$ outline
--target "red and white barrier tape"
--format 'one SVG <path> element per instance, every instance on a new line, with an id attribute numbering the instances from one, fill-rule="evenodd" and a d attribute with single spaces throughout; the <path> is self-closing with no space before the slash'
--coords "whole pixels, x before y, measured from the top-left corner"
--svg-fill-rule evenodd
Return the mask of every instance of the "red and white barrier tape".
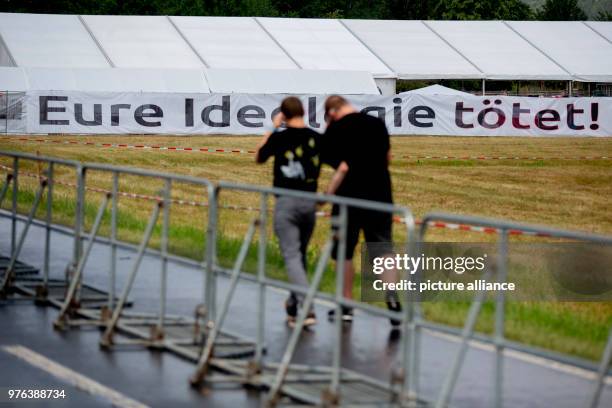
<path id="1" fill-rule="evenodd" d="M 496 234 L 500 231 L 495 228 L 475 226 L 464 224 L 459 224 L 435 221 L 432 221 L 427 224 L 431 227 L 471 232 L 485 233 L 490 234 Z M 162 196 L 154 196 L 134 193 L 118 192 L 119 195 L 130 198 L 147 200 L 152 201 L 163 201 Z M 257 212 L 261 210 L 256 207 L 231 205 L 219 205 L 220 208 L 225 209 Z M 180 205 L 184 205 L 202 207 L 207 207 L 208 203 L 175 199 L 170 202 Z M 522 231 L 520 230 L 509 230 L 509 235 L 519 235 L 543 237 L 551 237 L 548 234 Z M 85 187 L 89 191 L 110 194 L 110 190 L 92 187 Z M 28 177 L 40 179 L 42 176 L 32 173 L 22 171 L 18 174 Z M 54 184 L 62 185 L 76 188 L 76 184 L 57 180 L 53 180 Z M 329 212 L 319 211 L 315 214 L 319 217 L 331 217 Z M 8 166 L 0 165 L 0 168 L 12 173 L 12 168 Z M 399 217 L 394 217 L 393 221 L 396 223 L 404 223 L 403 219 Z M 415 224 L 421 225 L 423 221 L 417 220 Z"/>
<path id="2" fill-rule="evenodd" d="M 128 149 L 157 150 L 208 153 L 223 153 L 246 154 L 254 154 L 255 150 L 235 149 L 225 149 L 201 147 L 202 148 L 190 147 L 162 146 L 154 145 L 129 144 L 115 143 L 100 143 L 84 141 L 72 140 L 46 139 L 27 137 L 0 137 L 0 140 L 33 142 L 54 144 L 77 145 L 105 148 L 121 148 Z"/>
<path id="3" fill-rule="evenodd" d="M 57 144 L 72 145 L 80 145 L 93 147 L 110 148 L 139 149 L 153 151 L 169 151 L 186 152 L 209 153 L 255 154 L 255 150 L 241 149 L 235 149 L 207 148 L 166 146 L 116 143 L 102 143 L 74 140 L 45 139 L 30 137 L 10 137 L 2 136 L 0 140 L 20 142 L 31 142 Z M 416 160 L 608 160 L 612 158 L 608 156 L 558 156 L 551 157 L 533 156 L 450 156 L 410 155 L 398 156 L 403 159 Z"/>

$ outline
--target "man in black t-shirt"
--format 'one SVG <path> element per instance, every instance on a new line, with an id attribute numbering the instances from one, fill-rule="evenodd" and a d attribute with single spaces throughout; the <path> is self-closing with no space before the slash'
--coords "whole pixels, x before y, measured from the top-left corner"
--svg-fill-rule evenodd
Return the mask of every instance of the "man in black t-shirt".
<path id="1" fill-rule="evenodd" d="M 385 123 L 378 118 L 359 112 L 343 97 L 335 95 L 326 98 L 325 111 L 329 123 L 323 139 L 325 146 L 324 161 L 336 169 L 327 191 L 328 194 L 388 203 L 393 203 L 390 173 L 388 168 L 390 161 L 390 139 Z M 391 245 L 392 237 L 392 214 L 388 213 L 349 207 L 345 255 L 343 296 L 352 300 L 354 269 L 352 260 L 355 248 L 358 242 L 360 230 L 364 232 L 366 243 L 378 243 L 369 247 L 368 251 L 371 258 L 389 255 L 392 251 Z M 402 310 L 394 292 L 388 292 L 387 297 L 387 304 L 390 310 Z M 341 318 L 345 321 L 352 321 L 352 309 L 344 306 Z M 332 213 L 337 214 L 339 209 L 335 205 Z M 400 323 L 394 319 L 390 322 L 395 326 Z M 330 318 L 335 318 L 333 309 L 329 314 Z M 337 260 L 337 248 L 333 255 Z"/>
<path id="2" fill-rule="evenodd" d="M 319 143 L 320 135 L 306 127 L 303 117 L 304 113 L 301 101 L 295 97 L 288 97 L 283 100 L 280 108 L 281 112 L 273 118 L 274 132 L 266 134 L 257 149 L 256 158 L 257 163 L 263 163 L 270 157 L 274 156 L 274 180 L 272 184 L 276 187 L 313 192 L 317 191 L 317 182 L 320 170 Z M 315 225 L 316 204 L 315 200 L 307 200 L 285 196 L 277 196 L 274 215 L 274 227 L 285 262 L 290 282 L 308 288 L 306 273 L 306 250 Z M 286 302 L 287 320 L 290 326 L 294 325 L 299 307 L 304 296 L 292 292 Z M 315 314 L 310 311 L 304 324 L 308 326 L 316 323 Z M 285 130 L 278 130 L 283 122 L 287 125 Z"/>

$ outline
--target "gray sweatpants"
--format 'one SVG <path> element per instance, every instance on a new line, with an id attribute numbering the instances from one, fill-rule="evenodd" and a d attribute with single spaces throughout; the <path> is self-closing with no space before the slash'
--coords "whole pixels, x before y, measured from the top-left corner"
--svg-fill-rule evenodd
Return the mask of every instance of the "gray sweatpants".
<path id="1" fill-rule="evenodd" d="M 308 243 L 312 235 L 315 224 L 316 203 L 313 201 L 289 197 L 277 197 L 274 215 L 274 229 L 277 236 L 286 267 L 289 281 L 294 284 L 306 287 L 308 287 L 306 271 L 306 252 Z M 301 302 L 304 296 L 296 293 L 297 298 Z"/>

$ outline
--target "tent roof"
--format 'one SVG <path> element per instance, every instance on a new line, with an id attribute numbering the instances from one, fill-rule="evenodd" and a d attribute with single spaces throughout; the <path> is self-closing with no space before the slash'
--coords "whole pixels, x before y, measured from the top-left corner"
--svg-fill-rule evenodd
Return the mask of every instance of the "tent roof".
<path id="1" fill-rule="evenodd" d="M 509 25 L 540 50 L 548 55 L 567 70 L 576 80 L 612 82 L 612 43 L 596 33 L 588 26 L 582 22 L 549 22 L 534 22 L 525 21 L 521 22 L 508 22 Z"/>
<path id="2" fill-rule="evenodd" d="M 298 67 L 291 59 L 264 30 L 253 18 L 243 17 L 170 17 L 172 21 L 199 55 L 203 58 L 208 67 L 215 68 L 227 68 L 234 69 L 238 68 L 269 69 L 293 69 Z"/>
<path id="3" fill-rule="evenodd" d="M 338 20 L 330 19 L 261 18 L 255 18 L 292 58 L 303 69 L 351 70 L 371 72 L 375 77 L 391 77 L 395 74 L 378 58 L 346 29 Z"/>
<path id="4" fill-rule="evenodd" d="M 67 15 L 24 14 L 0 13 L 0 36 L 10 51 L 17 66 L 35 67 L 39 66 L 52 67 L 109 67 L 108 62 L 84 27 L 79 20 L 79 16 Z"/>
<path id="5" fill-rule="evenodd" d="M 166 16 L 93 16 L 83 16 L 83 20 L 97 40 L 100 46 L 108 56 L 115 67 L 126 68 L 199 68 L 204 66 L 173 26 Z"/>
<path id="6" fill-rule="evenodd" d="M 458 78 L 482 78 L 483 74 L 472 64 L 450 46 L 425 24 L 421 21 L 409 21 L 353 20 L 342 20 L 342 23 L 392 69 L 400 78 L 419 79 Z"/>
<path id="7" fill-rule="evenodd" d="M 371 73 L 356 71 L 318 70 L 261 70 L 243 69 L 239 70 L 219 69 L 207 69 L 206 73 L 211 92 L 216 93 L 261 93 L 312 94 L 380 94 Z"/>
<path id="8" fill-rule="evenodd" d="M 412 94 L 425 95 L 454 95 L 469 96 L 473 96 L 472 94 L 454 89 L 443 86 L 438 84 L 434 84 L 429 86 L 400 93 L 399 95 L 408 95 Z"/>
<path id="9" fill-rule="evenodd" d="M 502 21 L 428 21 L 427 24 L 484 73 L 487 79 L 542 79 L 567 80 L 572 78 L 569 74 L 523 39 Z"/>
<path id="10" fill-rule="evenodd" d="M 75 68 L 94 68 L 199 69 L 204 67 L 219 69 L 279 69 L 332 70 L 368 72 L 376 78 L 433 79 L 572 80 L 602 82 L 612 82 L 612 22 L 470 21 L 404 21 L 223 17 L 109 16 L 88 16 L 0 13 L 0 65 L 26 67 Z"/>

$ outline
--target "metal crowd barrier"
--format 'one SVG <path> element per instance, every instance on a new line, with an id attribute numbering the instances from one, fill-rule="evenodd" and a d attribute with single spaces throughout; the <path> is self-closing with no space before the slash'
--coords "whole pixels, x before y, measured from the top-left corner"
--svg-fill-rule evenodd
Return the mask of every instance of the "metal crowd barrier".
<path id="1" fill-rule="evenodd" d="M 0 206 L 11 188 L 11 253 L 1 278 L 0 294 L 6 296 L 15 288 L 57 307 L 60 311 L 54 327 L 61 330 L 70 325 L 94 324 L 104 328 L 100 344 L 106 348 L 122 343 L 115 338 L 116 331 L 135 339 L 124 343 L 152 346 L 168 350 L 196 362 L 197 367 L 190 380 L 195 387 L 211 379 L 210 368 L 229 373 L 227 380 L 267 388 L 267 404 L 272 406 L 282 402 L 281 396 L 307 403 L 328 406 L 363 404 L 363 400 L 342 391 L 345 382 L 362 387 L 361 397 L 370 393 L 378 397 L 368 400 L 369 405 L 416 406 L 427 403 L 419 395 L 420 330 L 432 327 L 422 316 L 418 302 L 409 301 L 407 291 L 402 314 L 343 298 L 342 293 L 348 207 L 393 213 L 402 219 L 409 245 L 406 251 L 411 254 L 425 238 L 430 222 L 441 221 L 494 228 L 499 232 L 499 257 L 496 271 L 498 280 L 505 280 L 508 236 L 515 230 L 544 234 L 553 237 L 612 244 L 611 237 L 567 231 L 498 220 L 436 213 L 426 215 L 416 237 L 414 218 L 408 208 L 362 200 L 250 185 L 221 182 L 215 185 L 205 179 L 109 165 L 82 163 L 27 154 L 0 151 L 0 157 L 12 159 L 12 167 L 0 189 Z M 387 383 L 342 367 L 342 320 L 336 318 L 331 366 L 311 366 L 291 363 L 308 312 L 316 297 L 332 302 L 339 316 L 342 306 L 349 306 L 370 314 L 400 320 L 403 331 L 400 348 L 400 369 L 392 372 Z M 330 220 L 336 229 L 330 232 L 321 251 L 310 286 L 305 288 L 269 278 L 266 273 L 268 200 L 278 195 L 339 205 L 339 215 Z M 208 200 L 205 247 L 202 268 L 204 285 L 202 303 L 195 305 L 194 318 L 169 315 L 166 311 L 168 261 L 172 256 L 167 249 L 172 187 L 177 183 L 190 184 L 201 190 Z M 153 206 L 126 283 L 119 297 L 115 297 L 115 283 L 117 248 L 125 244 L 117 239 L 117 204 L 120 177 L 127 175 L 162 181 L 164 186 Z M 64 282 L 49 279 L 50 232 L 52 228 L 53 194 L 56 166 L 68 166 L 74 174 L 76 193 L 73 254 Z M 259 215 L 251 221 L 232 269 L 228 271 L 216 262 L 219 196 L 224 191 L 249 193 L 260 196 Z M 281 360 L 274 362 L 265 360 L 265 299 L 267 288 L 279 288 L 303 294 L 305 299 Z M 153 253 L 160 259 L 159 312 L 146 314 L 127 311 L 130 293 L 141 262 L 146 253 Z M 222 329 L 239 280 L 255 281 L 258 289 L 257 322 L 253 340 Z M 16 273 L 19 255 L 46 189 L 47 207 L 43 225 L 46 230 L 42 280 L 19 278 Z M 111 208 L 109 274 L 109 286 L 106 292 L 89 287 L 84 283 L 87 261 L 95 242 L 100 242 L 99 231 L 109 204 Z M 435 404 L 436 408 L 447 406 L 453 391 L 471 339 L 475 339 L 474 326 L 483 301 L 484 293 L 478 293 L 471 305 L 460 338 L 460 346 Z M 494 390 L 495 406 L 501 407 L 503 395 L 503 356 L 505 348 L 522 349 L 504 337 L 505 299 L 501 291 L 497 296 L 493 342 L 496 352 L 495 385 Z M 26 219 L 18 214 L 18 201 L 20 165 L 23 161 L 34 161 L 46 166 Z M 87 174 L 92 171 L 111 174 L 112 190 L 103 192 L 89 235 L 84 232 L 84 210 L 86 202 Z M 334 295 L 319 292 L 319 286 L 329 260 L 334 240 L 339 246 Z M 591 407 L 597 406 L 612 357 L 612 330 L 594 384 Z M 243 271 L 243 262 L 257 232 L 259 236 L 256 277 Z M 217 313 L 217 275 L 229 275 L 229 288 Z M 162 221 L 160 249 L 153 252 L 150 247 L 151 235 L 161 213 Z M 17 221 L 23 221 L 23 227 L 18 235 Z M 522 351 L 533 352 L 527 346 Z"/>
<path id="2" fill-rule="evenodd" d="M 444 213 L 429 213 L 423 219 L 419 232 L 418 243 L 425 242 L 425 237 L 431 223 L 440 222 L 454 223 L 496 229 L 498 238 L 498 244 L 497 282 L 506 283 L 507 273 L 508 238 L 515 230 L 553 238 L 559 238 L 612 245 L 612 237 L 586 233 L 563 230 L 542 226 L 525 224 L 502 220 L 498 220 L 481 217 L 456 215 Z M 474 338 L 475 324 L 484 299 L 484 292 L 480 292 L 475 297 L 470 307 L 460 338 L 460 347 L 453 361 L 451 368 L 446 377 L 435 405 L 438 408 L 447 406 L 451 397 L 469 346 L 469 341 Z M 501 408 L 503 404 L 503 353 L 508 344 L 504 334 L 505 320 L 505 295 L 503 291 L 499 291 L 496 296 L 494 333 L 492 339 L 496 352 L 494 378 L 494 404 L 495 408 Z M 603 387 L 603 383 L 612 359 L 612 329 L 602 358 L 590 407 L 596 408 Z M 422 315 L 417 307 L 414 324 L 417 350 L 414 355 L 418 357 L 414 362 L 414 377 L 418 379 L 418 364 L 420 329 L 422 325 Z M 521 351 L 530 352 L 529 348 L 525 348 Z M 512 344 L 513 349 L 517 348 L 516 344 Z M 418 394 L 418 382 L 415 389 Z"/>

